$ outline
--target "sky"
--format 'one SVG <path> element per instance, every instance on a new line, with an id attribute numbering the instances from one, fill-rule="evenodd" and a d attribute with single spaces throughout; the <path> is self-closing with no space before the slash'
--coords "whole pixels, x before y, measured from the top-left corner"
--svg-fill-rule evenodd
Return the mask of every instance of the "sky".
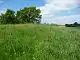
<path id="1" fill-rule="evenodd" d="M 41 10 L 42 19 L 41 22 L 43 23 L 47 23 L 62 24 L 68 24 L 66 23 L 70 24 L 76 22 L 80 23 L 80 0 L 0 0 L 0 14 L 3 13 L 5 13 L 6 9 L 11 9 L 15 11 L 16 11 L 22 8 L 29 6 L 35 6 Z"/>

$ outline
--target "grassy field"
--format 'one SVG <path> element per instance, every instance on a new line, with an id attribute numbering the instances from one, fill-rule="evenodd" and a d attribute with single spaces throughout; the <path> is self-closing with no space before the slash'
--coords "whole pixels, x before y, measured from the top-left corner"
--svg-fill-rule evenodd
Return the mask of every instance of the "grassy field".
<path id="1" fill-rule="evenodd" d="M 71 28 L 67 27 L 61 27 L 60 25 L 60 27 L 48 25 L 39 25 L 33 24 L 35 25 L 31 24 L 21 24 L 17 25 L 18 24 L 14 25 L 0 25 L 0 60 L 80 60 L 80 28 L 76 27 L 78 28 L 72 27 L 73 28 L 69 27 Z"/>

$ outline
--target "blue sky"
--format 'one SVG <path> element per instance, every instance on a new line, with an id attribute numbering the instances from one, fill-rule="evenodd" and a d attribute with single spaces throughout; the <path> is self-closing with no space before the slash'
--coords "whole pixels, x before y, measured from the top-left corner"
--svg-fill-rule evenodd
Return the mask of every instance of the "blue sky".
<path id="1" fill-rule="evenodd" d="M 49 23 L 64 24 L 69 23 L 80 22 L 79 19 L 80 21 L 80 0 L 0 0 L 0 13 L 4 13 L 5 12 L 7 8 L 11 9 L 15 11 L 28 6 L 35 6 L 41 10 L 42 18 L 42 23 Z"/>
<path id="2" fill-rule="evenodd" d="M 1 4 L 1 9 L 6 8 L 12 9 L 15 10 L 19 10 L 21 8 L 29 6 L 34 6 L 38 7 L 44 5 L 44 1 L 42 0 L 2 0 L 0 1 L 4 1 L 2 5 Z"/>

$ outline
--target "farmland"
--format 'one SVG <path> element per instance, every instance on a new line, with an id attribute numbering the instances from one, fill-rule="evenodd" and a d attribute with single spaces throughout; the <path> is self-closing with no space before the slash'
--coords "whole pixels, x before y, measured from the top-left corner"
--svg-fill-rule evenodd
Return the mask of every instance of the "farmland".
<path id="1" fill-rule="evenodd" d="M 10 24 L 6 24 L 8 25 L 0 25 L 0 60 L 80 60 L 80 28 L 78 27 L 61 27 L 60 25 L 60 27 L 43 24 L 16 24 L 14 25 Z"/>

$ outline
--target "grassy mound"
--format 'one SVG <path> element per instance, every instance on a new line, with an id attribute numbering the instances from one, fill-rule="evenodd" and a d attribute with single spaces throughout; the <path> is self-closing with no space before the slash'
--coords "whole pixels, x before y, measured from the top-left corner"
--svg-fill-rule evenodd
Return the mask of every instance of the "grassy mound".
<path id="1" fill-rule="evenodd" d="M 73 28 L 65 27 L 61 27 L 46 25 L 38 25 L 34 24 L 36 25 L 30 24 L 21 24 L 17 25 L 0 25 L 0 60 L 80 60 L 80 28 L 76 27 L 78 28 L 72 27 Z"/>

